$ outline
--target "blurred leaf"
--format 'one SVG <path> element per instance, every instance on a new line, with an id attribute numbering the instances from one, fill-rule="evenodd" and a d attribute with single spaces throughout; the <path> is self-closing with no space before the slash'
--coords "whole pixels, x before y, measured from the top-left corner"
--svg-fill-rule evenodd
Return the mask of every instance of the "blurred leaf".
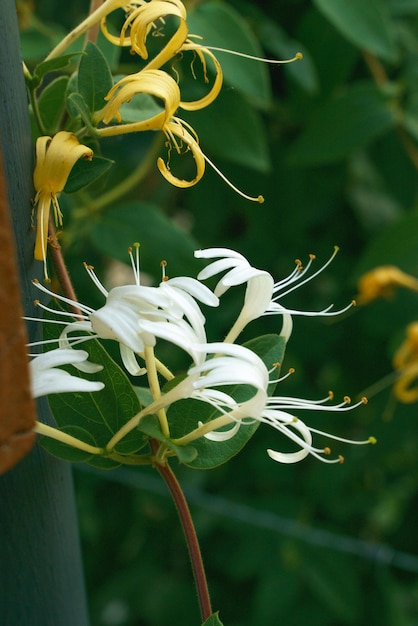
<path id="1" fill-rule="evenodd" d="M 273 70 L 275 74 L 282 72 L 289 75 L 297 84 L 309 94 L 313 94 L 317 92 L 319 87 L 317 72 L 310 53 L 304 45 L 293 39 L 276 23 L 271 20 L 268 16 L 263 16 L 258 25 L 258 32 L 267 50 L 274 54 L 276 58 L 283 60 L 293 58 L 297 52 L 303 53 L 303 59 L 281 66 L 270 66 Z"/>
<path id="2" fill-rule="evenodd" d="M 223 625 L 219 618 L 219 612 L 217 612 L 213 614 L 201 625 L 204 626 L 223 626 Z"/>
<path id="3" fill-rule="evenodd" d="M 387 6 L 383 0 L 342 0 L 313 0 L 316 6 L 348 40 L 361 49 L 364 49 L 388 61 L 394 61 L 397 57 L 397 52 L 394 40 L 394 29 L 391 23 Z"/>
<path id="4" fill-rule="evenodd" d="M 303 566 L 304 577 L 317 597 L 327 608 L 336 621 L 340 621 L 345 624 L 356 625 L 361 622 L 361 588 L 358 580 L 350 564 L 350 559 L 342 555 L 336 556 L 330 552 L 322 551 L 315 558 L 307 559 Z"/>
<path id="5" fill-rule="evenodd" d="M 316 109 L 309 120 L 306 128 L 294 143 L 289 153 L 289 160 L 292 165 L 309 166 L 330 163 L 340 160 L 348 156 L 357 148 L 365 146 L 395 126 L 395 115 L 377 88 L 372 83 L 362 82 L 350 86 L 344 94 L 330 98 Z"/>
<path id="6" fill-rule="evenodd" d="M 182 117 L 188 121 L 197 131 L 203 151 L 261 172 L 267 172 L 270 168 L 270 160 L 268 150 L 266 131 L 261 116 L 236 90 L 224 90 L 211 106 L 201 111 L 196 116 L 191 113 L 183 113 Z"/>
<path id="7" fill-rule="evenodd" d="M 38 100 L 39 112 L 47 134 L 53 134 L 59 130 L 59 124 L 65 110 L 65 103 L 66 91 L 68 83 L 68 77 L 60 76 L 47 85 L 47 86 L 42 92 Z"/>
<path id="8" fill-rule="evenodd" d="M 160 263 L 163 259 L 167 261 L 169 275 L 177 276 L 189 273 L 189 268 L 194 259 L 193 251 L 199 247 L 190 235 L 182 230 L 166 217 L 157 206 L 141 202 L 133 202 L 124 204 L 105 212 L 93 226 L 91 233 L 91 240 L 95 247 L 104 254 L 124 262 L 128 261 L 127 250 L 135 241 L 141 242 L 141 267 L 154 276 L 160 277 Z"/>
<path id="9" fill-rule="evenodd" d="M 357 277 L 367 271 L 379 265 L 395 265 L 410 274 L 418 276 L 418 257 L 417 253 L 418 241 L 418 213 L 414 212 L 411 214 L 407 214 L 401 219 L 384 230 L 382 234 L 371 242 L 356 268 L 355 275 Z"/>
<path id="10" fill-rule="evenodd" d="M 401 16 L 412 15 L 418 12 L 418 0 L 387 0 L 389 11 L 392 16 L 401 17 Z"/>
<path id="11" fill-rule="evenodd" d="M 104 99 L 113 84 L 112 74 L 109 66 L 103 54 L 97 46 L 91 42 L 88 42 L 80 62 L 78 74 L 78 90 L 82 96 L 90 112 L 92 113 L 102 108 L 105 103 Z"/>
<path id="12" fill-rule="evenodd" d="M 55 23 L 47 29 L 43 28 L 42 31 L 32 28 L 24 30 L 20 33 L 20 41 L 22 52 L 22 56 L 26 63 L 33 61 L 37 62 L 48 54 L 63 38 L 67 34 L 64 28 L 60 25 Z"/>
<path id="13" fill-rule="evenodd" d="M 73 193 L 95 181 L 107 171 L 113 165 L 114 161 L 103 157 L 96 156 L 90 161 L 82 158 L 78 160 L 72 169 L 64 189 L 65 193 Z"/>
<path id="14" fill-rule="evenodd" d="M 234 437 L 228 440 L 219 442 L 210 440 L 202 437 L 192 443 L 198 453 L 197 457 L 190 462 L 185 462 L 188 466 L 197 469 L 209 469 L 220 465 L 226 462 L 238 453 L 248 442 L 259 426 L 259 422 L 255 421 L 255 423 L 242 426 Z M 167 412 L 167 417 L 169 421 L 171 435 L 173 439 L 183 436 L 196 428 L 199 421 L 206 422 L 218 415 L 217 411 L 207 404 L 198 400 L 189 399 L 177 402 L 170 406 Z M 269 371 L 273 364 L 282 362 L 285 349 L 285 342 L 283 338 L 277 335 L 264 335 L 248 342 L 243 345 L 253 351 L 262 359 Z M 239 402 L 251 398 L 255 390 L 249 386 L 239 386 L 228 389 L 228 393 Z M 278 367 L 274 371 L 274 378 L 278 376 Z M 269 389 L 269 393 L 273 393 L 273 385 Z"/>
<path id="15" fill-rule="evenodd" d="M 214 46 L 263 58 L 263 53 L 261 47 L 247 23 L 232 7 L 225 3 L 209 0 L 208 2 L 198 3 L 188 11 L 188 18 L 189 32 L 203 36 L 202 45 Z M 247 59 L 228 53 L 213 51 L 222 67 L 225 82 L 247 97 L 251 103 L 263 109 L 269 108 L 271 104 L 271 91 L 267 69 L 262 62 Z"/>

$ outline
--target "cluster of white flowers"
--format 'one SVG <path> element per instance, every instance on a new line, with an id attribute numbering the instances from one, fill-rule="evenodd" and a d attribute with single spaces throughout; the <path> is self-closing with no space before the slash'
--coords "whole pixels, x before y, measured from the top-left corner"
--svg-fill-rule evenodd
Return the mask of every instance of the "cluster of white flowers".
<path id="1" fill-rule="evenodd" d="M 352 442 L 314 429 L 295 416 L 292 411 L 307 410 L 346 411 L 367 401 L 363 398 L 353 405 L 347 396 L 341 404 L 331 404 L 332 394 L 318 401 L 280 396 L 268 397 L 268 387 L 271 382 L 281 382 L 287 375 L 272 381 L 275 364 L 269 370 L 259 356 L 246 347 L 234 343 L 248 323 L 264 315 L 280 315 L 282 322 L 281 335 L 287 343 L 292 331 L 292 315 L 326 316 L 345 312 L 352 304 L 334 313 L 331 306 L 315 313 L 286 309 L 278 300 L 316 276 L 331 262 L 337 252 L 317 271 L 311 274 L 312 254 L 305 268 L 298 260 L 293 271 L 284 279 L 276 283 L 268 272 L 256 269 L 240 254 L 229 249 L 215 248 L 195 251 L 195 257 L 213 260 L 196 277 L 163 278 L 158 287 L 140 285 L 139 245 L 135 243 L 136 253 L 129 251 L 135 280 L 133 285 L 115 287 L 108 292 L 99 280 L 91 266 L 85 266 L 90 278 L 106 299 L 105 304 L 96 310 L 53 293 L 41 283 L 34 281 L 36 288 L 80 310 L 80 314 L 60 312 L 60 316 L 72 318 L 69 322 L 60 320 L 53 322 L 64 326 L 58 340 L 58 348 L 34 357 L 31 363 L 34 396 L 64 391 L 94 391 L 102 389 L 103 383 L 88 381 L 59 369 L 60 365 L 71 364 L 80 371 L 93 372 L 101 367 L 89 362 L 87 353 L 73 347 L 94 337 L 118 342 L 123 363 L 130 375 L 139 376 L 147 373 L 152 393 L 153 387 L 150 371 L 160 372 L 168 381 L 175 376 L 155 358 L 153 349 L 160 338 L 185 350 L 193 361 L 184 379 L 165 393 L 153 393 L 154 400 L 142 414 L 158 413 L 181 399 L 192 398 L 211 405 L 216 411 L 216 417 L 207 423 L 197 421 L 195 429 L 174 442 L 183 446 L 201 437 L 220 442 L 233 438 L 241 428 L 258 421 L 270 425 L 294 442 L 298 449 L 294 452 L 267 451 L 271 458 L 282 463 L 297 462 L 310 454 L 326 462 L 340 462 L 342 457 L 328 458 L 331 449 L 314 447 L 312 434 L 319 434 L 350 443 L 374 443 L 373 438 L 360 442 Z M 244 304 L 224 342 L 207 342 L 204 317 L 199 302 L 211 307 L 219 307 L 219 300 L 229 288 L 245 284 Z M 240 403 L 229 394 L 231 386 L 248 385 L 254 389 L 253 396 Z M 138 421 L 138 415 L 135 423 L 128 423 L 110 442 L 114 446 Z M 221 275 L 213 292 L 201 281 Z M 48 307 L 38 302 L 39 306 L 48 311 Z"/>

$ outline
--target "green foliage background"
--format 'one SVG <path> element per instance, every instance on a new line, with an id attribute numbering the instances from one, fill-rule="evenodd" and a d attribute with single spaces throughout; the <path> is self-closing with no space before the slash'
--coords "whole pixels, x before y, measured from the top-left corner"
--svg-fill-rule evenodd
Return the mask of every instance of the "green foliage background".
<path id="1" fill-rule="evenodd" d="M 252 204 L 238 197 L 210 168 L 198 186 L 188 190 L 173 189 L 159 175 L 154 158 L 143 182 L 122 199 L 98 209 L 94 203 L 160 147 L 153 136 L 138 135 L 102 142 L 102 155 L 116 162 L 106 175 L 82 192 L 61 196 L 66 228 L 62 241 L 80 301 L 98 305 L 81 264 L 86 259 L 102 276 L 114 260 L 127 261 L 126 247 L 139 239 L 143 271 L 158 279 L 160 258 L 167 259 L 170 276 L 196 272 L 199 264 L 190 257 L 194 247 L 225 246 L 235 248 L 279 279 L 291 271 L 293 260 L 315 252 L 321 264 L 338 244 L 342 250 L 331 267 L 313 282 L 285 300 L 293 308 L 318 310 L 333 302 L 342 306 L 355 295 L 358 276 L 378 264 L 393 264 L 418 277 L 418 176 L 418 0 L 285 0 L 266 2 L 208 0 L 188 3 L 190 31 L 204 35 L 208 44 L 285 59 L 301 49 L 305 60 L 286 66 L 270 67 L 218 53 L 226 74 L 222 96 L 209 108 L 186 116 L 199 133 L 202 149 L 236 185 L 250 194 L 266 196 L 265 205 Z M 369 395 L 369 405 L 349 414 L 306 416 L 314 426 L 353 438 L 378 437 L 377 446 L 354 448 L 333 445 L 333 451 L 345 455 L 345 465 L 327 466 L 310 459 L 290 468 L 273 463 L 265 453 L 267 447 L 282 449 L 285 444 L 275 432 L 261 427 L 246 448 L 231 462 L 209 472 L 174 468 L 190 497 L 216 609 L 227 626 L 293 625 L 344 626 L 356 625 L 405 626 L 418 623 L 418 540 L 417 405 L 397 405 L 390 391 L 391 360 L 408 322 L 417 318 L 418 295 L 403 291 L 334 320 L 296 319 L 284 366 L 297 368 L 282 393 L 319 399 L 332 388 L 336 395 Z M 76 466 L 75 475 L 92 626 L 194 626 L 200 622 L 185 546 L 173 507 L 153 470 L 118 469 L 101 473 Z M 70 0 L 63 6 L 51 0 L 36 3 L 34 16 L 21 1 L 22 49 L 29 66 L 34 66 L 88 10 L 88 1 Z M 48 109 L 51 94 L 62 103 L 69 83 L 49 81 L 41 110 L 52 127 L 59 122 Z M 127 53 L 118 58 L 102 43 L 102 49 L 115 72 L 135 71 L 134 62 Z M 228 319 L 218 318 L 208 333 L 215 339 L 228 329 Z M 263 320 L 259 332 L 277 332 L 277 320 Z"/>

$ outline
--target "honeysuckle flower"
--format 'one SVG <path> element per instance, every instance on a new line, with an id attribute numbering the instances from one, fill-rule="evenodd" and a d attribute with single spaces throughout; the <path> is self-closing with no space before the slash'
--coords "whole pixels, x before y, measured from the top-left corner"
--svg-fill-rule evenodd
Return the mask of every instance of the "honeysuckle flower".
<path id="1" fill-rule="evenodd" d="M 190 397 L 208 403 L 221 414 L 205 423 L 199 421 L 197 428 L 185 436 L 173 441 L 178 445 L 185 445 L 203 436 L 209 440 L 217 442 L 224 442 L 233 439 L 240 429 L 256 422 L 268 424 L 294 442 L 300 449 L 294 452 L 280 452 L 270 449 L 266 450 L 274 461 L 288 464 L 298 462 L 310 454 L 316 458 L 329 463 L 343 462 L 343 457 L 327 458 L 331 452 L 329 447 L 319 448 L 313 445 L 313 434 L 320 435 L 342 442 L 352 444 L 376 443 L 373 436 L 364 441 L 354 441 L 321 431 L 308 425 L 303 421 L 293 415 L 293 411 L 305 410 L 314 411 L 343 412 L 354 409 L 368 402 L 365 397 L 353 405 L 347 395 L 340 404 L 328 404 L 333 398 L 333 394 L 329 393 L 326 398 L 317 401 L 281 396 L 268 397 L 269 372 L 261 360 L 247 348 L 233 344 L 215 343 L 200 347 L 206 354 L 215 353 L 215 357 L 189 369 L 187 377 L 164 398 L 165 402 L 171 403 L 181 398 Z M 236 401 L 228 394 L 219 390 L 222 385 L 241 385 L 252 385 L 256 393 L 249 399 L 240 403 Z"/>
<path id="2" fill-rule="evenodd" d="M 266 407 L 256 419 L 260 422 L 268 424 L 283 434 L 296 444 L 301 449 L 295 452 L 280 452 L 271 449 L 267 450 L 268 455 L 275 461 L 288 464 L 300 461 L 310 454 L 323 462 L 332 463 L 344 462 L 342 456 L 330 459 L 326 457 L 332 453 L 329 447 L 319 448 L 313 445 L 313 434 L 321 435 L 336 441 L 357 445 L 372 444 L 376 443 L 376 439 L 372 437 L 362 441 L 351 440 L 321 431 L 308 425 L 287 410 L 300 410 L 338 412 L 342 412 L 355 409 L 360 406 L 367 403 L 367 399 L 363 397 L 359 402 L 351 405 L 351 400 L 347 395 L 342 402 L 335 405 L 325 404 L 334 397 L 330 392 L 327 397 L 318 401 L 314 401 L 297 398 L 275 396 L 267 398 Z"/>
<path id="3" fill-rule="evenodd" d="M 149 59 L 146 41 L 150 32 L 155 31 L 165 24 L 165 18 L 172 16 L 178 18 L 178 27 L 166 45 L 146 67 L 150 69 L 159 68 L 176 55 L 181 46 L 185 42 L 188 35 L 188 29 L 186 21 L 187 14 L 184 4 L 179 0 L 151 0 L 147 2 L 139 0 L 127 6 L 128 14 L 119 36 L 112 35 L 107 28 L 106 17 L 102 18 L 101 27 L 104 36 L 112 43 L 119 46 L 129 46 L 132 53 L 136 53 L 145 60 Z"/>
<path id="4" fill-rule="evenodd" d="M 232 286 L 247 284 L 243 307 L 236 321 L 226 337 L 226 341 L 234 341 L 249 322 L 262 316 L 280 314 L 283 320 L 281 334 L 287 342 L 292 332 L 292 315 L 311 316 L 328 316 L 341 314 L 354 305 L 353 301 L 346 307 L 337 311 L 332 310 L 333 304 L 320 311 L 301 311 L 287 308 L 280 304 L 279 300 L 294 290 L 310 281 L 323 271 L 333 260 L 339 249 L 335 247 L 333 255 L 315 272 L 307 276 L 315 256 L 311 254 L 307 264 L 304 268 L 300 260 L 296 260 L 294 270 L 285 278 L 276 283 L 268 272 L 252 267 L 244 256 L 232 250 L 223 248 L 212 248 L 195 251 L 196 258 L 216 259 L 198 274 L 198 280 L 205 280 L 222 272 L 226 272 L 216 285 L 214 292 L 219 297 Z"/>
<path id="5" fill-rule="evenodd" d="M 418 401 L 418 387 L 416 384 L 418 380 L 418 322 L 413 322 L 406 327 L 406 338 L 395 354 L 393 360 L 393 365 L 395 369 L 399 374 L 399 378 L 394 385 L 393 390 L 394 394 L 399 401 L 405 403 L 412 403 Z"/>
<path id="6" fill-rule="evenodd" d="M 344 460 L 341 455 L 333 459 L 325 458 L 332 453 L 329 447 L 319 448 L 313 445 L 313 434 L 321 435 L 330 439 L 345 443 L 356 445 L 362 445 L 376 442 L 374 436 L 362 441 L 346 439 L 332 434 L 321 431 L 308 425 L 303 421 L 284 409 L 340 412 L 354 409 L 367 402 L 366 398 L 362 398 L 358 403 L 351 405 L 351 398 L 345 397 L 342 403 L 335 405 L 323 405 L 333 397 L 330 393 L 326 398 L 319 401 L 312 401 L 295 398 L 275 397 L 267 398 L 264 406 L 261 411 L 250 413 L 248 419 L 237 422 L 234 427 L 227 431 L 209 433 L 204 437 L 216 441 L 227 441 L 236 435 L 239 429 L 255 421 L 269 425 L 295 443 L 300 449 L 294 452 L 280 452 L 271 449 L 267 450 L 268 456 L 278 462 L 288 464 L 301 461 L 309 454 L 326 463 L 338 463 Z"/>
<path id="7" fill-rule="evenodd" d="M 359 304 L 367 304 L 379 297 L 392 295 L 396 287 L 404 287 L 418 292 L 418 279 L 405 273 L 397 267 L 388 265 L 389 266 L 379 266 L 364 274 L 358 281 L 358 289 L 359 293 L 357 297 Z"/>
<path id="8" fill-rule="evenodd" d="M 64 188 L 72 168 L 81 157 L 91 161 L 94 152 L 88 147 L 80 143 L 75 135 L 66 131 L 60 131 L 54 137 L 42 136 L 37 139 L 36 146 L 36 163 L 33 178 L 36 195 L 33 203 L 37 209 L 37 223 L 35 249 L 34 253 L 35 259 L 44 261 L 44 279 L 48 279 L 46 263 L 49 215 L 51 203 L 53 207 L 56 226 L 62 226 L 62 215 L 58 202 L 58 195 Z"/>
<path id="9" fill-rule="evenodd" d="M 58 340 L 59 345 L 66 348 L 94 337 L 115 340 L 120 344 L 121 358 L 127 370 L 133 375 L 139 375 L 146 371 L 138 366 L 135 355 L 143 355 L 145 348 L 155 346 L 157 338 L 163 338 L 180 347 L 195 360 L 202 358 L 194 349 L 194 345 L 206 341 L 205 319 L 196 300 L 211 306 L 217 306 L 219 302 L 217 297 L 207 288 L 198 281 L 189 277 L 179 277 L 163 281 L 158 287 L 140 286 L 139 260 L 134 261 L 131 250 L 130 253 L 136 284 L 117 287 L 107 291 L 99 280 L 91 266 L 85 265 L 90 278 L 106 299 L 104 306 L 96 310 L 83 304 L 74 302 L 70 299 L 52 292 L 37 281 L 32 281 L 36 287 L 50 296 L 81 310 L 81 314 L 77 314 L 60 311 L 51 311 L 60 316 L 77 320 L 69 322 L 51 321 L 65 326 Z M 69 333 L 91 333 L 87 336 L 74 336 Z M 39 306 L 45 310 L 52 310 L 38 302 Z M 85 364 L 79 363 L 79 369 L 83 370 Z"/>
<path id="10" fill-rule="evenodd" d="M 83 350 L 78 350 L 57 348 L 41 354 L 34 356 L 29 363 L 29 368 L 31 380 L 31 386 L 32 394 L 34 398 L 54 393 L 77 392 L 87 392 L 98 391 L 104 388 L 103 382 L 86 380 L 78 376 L 74 376 L 64 370 L 60 369 L 60 366 L 67 365 L 78 365 L 88 360 L 88 353 Z M 90 367 L 90 371 L 100 371 L 102 366 L 89 363 Z"/>
<path id="11" fill-rule="evenodd" d="M 123 104 L 131 101 L 136 94 L 147 94 L 163 101 L 164 109 L 147 119 L 137 122 L 128 123 L 118 127 L 118 133 L 123 133 L 162 129 L 174 114 L 180 104 L 180 90 L 175 80 L 162 70 L 155 69 L 153 70 L 143 70 L 135 74 L 126 76 L 117 82 L 110 90 L 105 99 L 109 102 L 95 115 L 95 122 L 102 121 L 107 124 L 115 117 L 119 123 L 121 119 L 120 109 Z"/>

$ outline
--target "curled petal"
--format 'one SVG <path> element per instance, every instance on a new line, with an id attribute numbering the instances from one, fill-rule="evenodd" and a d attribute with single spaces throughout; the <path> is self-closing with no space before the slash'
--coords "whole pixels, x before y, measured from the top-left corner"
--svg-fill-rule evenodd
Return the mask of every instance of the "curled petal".
<path id="1" fill-rule="evenodd" d="M 193 136 L 185 127 L 186 123 L 174 117 L 163 129 L 167 137 L 167 145 L 170 151 L 174 149 L 179 154 L 190 151 L 194 159 L 196 167 L 196 174 L 194 178 L 188 181 L 178 178 L 171 173 L 168 162 L 167 165 L 161 157 L 158 158 L 157 163 L 158 168 L 166 180 L 173 185 L 180 188 L 187 188 L 195 185 L 203 176 L 205 169 L 205 158 L 200 148 L 196 135 Z M 187 125 L 192 132 L 194 132 L 189 125 Z"/>
<path id="2" fill-rule="evenodd" d="M 188 37 L 188 29 L 186 21 L 187 14 L 183 3 L 178 0 L 153 0 L 142 4 L 130 12 L 123 26 L 119 37 L 110 34 L 106 25 L 106 17 L 102 20 L 101 25 L 102 31 L 106 38 L 114 44 L 122 46 L 130 46 L 131 50 L 146 60 L 148 59 L 148 51 L 146 43 L 148 34 L 152 29 L 156 29 L 159 19 L 164 23 L 164 18 L 171 16 L 177 17 L 179 21 L 178 27 L 164 48 L 148 64 L 145 68 L 150 69 L 159 68 L 171 59 L 179 50 Z M 128 29 L 130 34 L 126 36 Z"/>
<path id="3" fill-rule="evenodd" d="M 32 394 L 35 398 L 53 393 L 78 392 L 84 392 L 97 391 L 105 388 L 102 382 L 89 381 L 70 374 L 64 370 L 59 369 L 59 366 L 72 364 L 76 366 L 82 363 L 88 363 L 88 352 L 81 350 L 64 349 L 58 348 L 35 357 L 30 361 L 29 366 L 31 377 Z M 95 365 L 96 371 L 103 368 L 101 366 Z"/>
<path id="4" fill-rule="evenodd" d="M 96 114 L 96 122 L 101 120 L 107 125 L 115 116 L 118 121 L 121 121 L 120 108 L 124 103 L 130 102 L 135 95 L 140 94 L 147 94 L 156 98 L 162 101 L 164 106 L 164 110 L 145 120 L 131 124 L 126 124 L 129 128 L 129 132 L 162 129 L 164 126 L 174 114 L 179 105 L 180 99 L 180 91 L 176 82 L 164 71 L 156 69 L 154 70 L 143 70 L 135 74 L 126 76 L 117 82 L 110 90 L 106 97 L 108 102 L 102 110 Z"/>
<path id="5" fill-rule="evenodd" d="M 216 71 L 214 82 L 208 94 L 198 100 L 189 102 L 181 100 L 180 107 L 188 111 L 198 110 L 206 107 L 212 103 L 216 99 L 220 92 L 223 81 L 223 74 L 221 66 L 217 58 L 211 51 L 204 47 L 192 42 L 186 42 L 181 49 L 182 52 L 189 51 L 194 51 L 198 56 L 201 62 L 205 78 L 205 82 L 208 82 L 207 76 L 207 72 L 205 55 L 209 56 L 213 63 Z"/>

